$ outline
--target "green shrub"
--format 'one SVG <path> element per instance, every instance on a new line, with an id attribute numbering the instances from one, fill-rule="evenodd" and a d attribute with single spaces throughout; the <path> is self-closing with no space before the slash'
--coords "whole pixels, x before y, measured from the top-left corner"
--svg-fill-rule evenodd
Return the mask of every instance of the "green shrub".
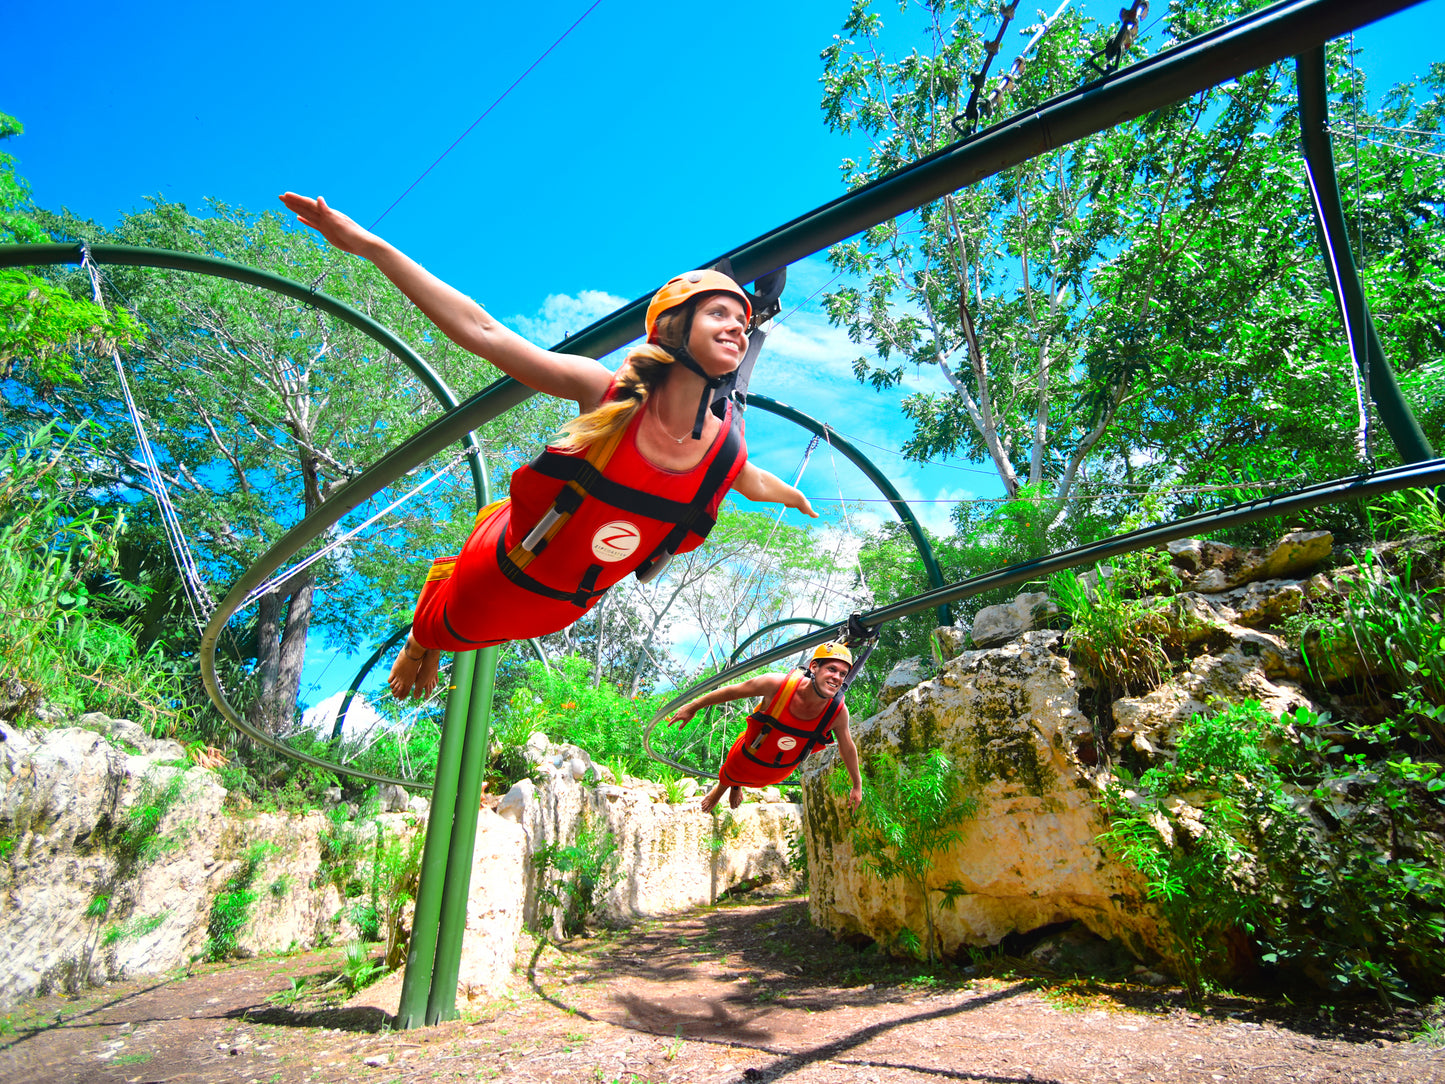
<path id="1" fill-rule="evenodd" d="M 967 792 L 966 782 L 949 758 L 941 750 L 899 758 L 885 750 L 865 760 L 863 799 L 851 832 L 854 858 L 885 882 L 901 878 L 917 889 L 923 900 L 927 941 L 921 944 L 913 931 L 901 931 L 896 941 L 905 951 L 934 961 L 937 949 L 933 895 L 942 894 L 941 906 L 952 907 L 965 890 L 956 881 L 938 887 L 929 882 L 938 857 L 963 837 L 963 823 L 976 814 L 977 800 Z M 834 796 L 845 802 L 852 782 L 839 767 L 829 779 Z"/>
<path id="2" fill-rule="evenodd" d="M 1148 770 L 1129 792 L 1127 772 L 1105 798 L 1111 825 L 1099 838 L 1122 860 L 1140 871 L 1175 940 L 1172 961 L 1189 990 L 1197 996 L 1222 969 L 1227 938 L 1243 932 L 1258 948 L 1261 962 L 1301 973 L 1328 989 L 1368 991 L 1384 1001 L 1440 990 L 1445 964 L 1445 784 L 1438 763 L 1415 761 L 1398 748 L 1406 730 L 1396 721 L 1354 731 L 1356 752 L 1330 740 L 1326 717 L 1300 710 L 1280 721 L 1252 701 L 1193 717 L 1180 734 L 1177 761 Z M 1183 793 L 1199 813 L 1183 820 L 1170 797 Z M 1335 800 L 1347 791 L 1347 805 Z"/>
<path id="3" fill-rule="evenodd" d="M 263 864 L 271 855 L 281 852 L 277 845 L 259 840 L 249 847 L 240 866 L 227 881 L 222 890 L 213 901 L 208 920 L 208 957 L 214 961 L 224 960 L 235 953 L 240 936 L 249 920 L 250 910 L 259 895 L 253 888 Z"/>
<path id="4" fill-rule="evenodd" d="M 87 506 L 84 460 L 93 450 L 83 425 L 66 435 L 55 422 L 25 433 L 0 437 L 0 618 L 9 632 L 0 646 L 0 687 L 19 690 L 4 707 L 5 717 L 22 718 L 43 701 L 74 715 L 90 710 L 139 719 L 154 731 L 177 727 L 192 717 L 181 685 L 156 645 L 143 652 L 138 646 L 135 621 L 110 617 L 111 612 L 132 613 L 144 603 L 149 590 L 120 576 L 120 540 L 126 528 L 125 514 Z"/>
<path id="5" fill-rule="evenodd" d="M 1357 561 L 1353 573 L 1342 577 L 1348 588 L 1337 605 L 1296 624 L 1306 661 L 1318 681 L 1327 676 L 1326 660 L 1337 653 L 1356 650 L 1373 673 L 1386 676 L 1392 688 L 1412 693 L 1421 704 L 1445 708 L 1445 588 L 1419 589 L 1412 584 L 1411 559 L 1404 559 L 1398 572 L 1387 571 L 1370 551 Z M 1445 732 L 1435 712 L 1416 712 L 1416 719 L 1429 731 L 1438 748 L 1445 751 Z M 1310 630 L 1318 634 L 1318 645 L 1311 648 Z"/>
<path id="6" fill-rule="evenodd" d="M 550 844 L 533 854 L 533 862 L 538 872 L 538 893 L 537 924 L 543 930 L 549 925 L 554 910 L 560 908 L 563 935 L 569 937 L 583 932 L 588 918 L 602 898 L 621 878 L 616 840 L 610 830 L 597 826 L 584 814 L 572 843 L 566 845 Z"/>
<path id="7" fill-rule="evenodd" d="M 1179 581 L 1165 553 L 1143 552 L 1123 555 L 1110 566 L 1098 566 L 1095 586 L 1088 586 L 1071 570 L 1062 571 L 1050 577 L 1050 592 L 1069 622 L 1064 641 L 1071 655 L 1093 671 L 1102 684 L 1105 703 L 1123 694 L 1149 691 L 1161 684 L 1169 662 L 1164 643 L 1164 611 L 1171 603 L 1150 593 Z"/>

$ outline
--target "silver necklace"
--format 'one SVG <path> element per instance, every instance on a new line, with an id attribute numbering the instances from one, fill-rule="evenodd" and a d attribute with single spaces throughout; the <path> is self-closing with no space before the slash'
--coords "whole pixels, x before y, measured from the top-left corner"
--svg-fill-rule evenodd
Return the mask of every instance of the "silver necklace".
<path id="1" fill-rule="evenodd" d="M 675 443 L 682 446 L 691 434 L 687 433 L 682 437 L 676 437 L 664 427 L 659 414 L 654 410 L 653 416 L 656 424 L 660 431 Z"/>

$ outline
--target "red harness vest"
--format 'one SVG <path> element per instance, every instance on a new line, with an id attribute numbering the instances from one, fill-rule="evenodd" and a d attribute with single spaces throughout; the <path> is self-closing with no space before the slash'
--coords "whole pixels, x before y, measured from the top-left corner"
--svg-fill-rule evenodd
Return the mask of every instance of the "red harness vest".
<path id="1" fill-rule="evenodd" d="M 526 590 L 587 609 L 597 597 L 634 570 L 642 580 L 652 579 L 671 556 L 697 548 L 715 524 L 719 503 L 747 461 L 741 412 L 728 402 L 722 430 L 701 462 L 686 473 L 658 468 L 643 457 L 635 440 L 644 413 L 640 410 L 624 432 L 581 453 L 563 453 L 550 448 L 512 474 L 510 526 L 497 540 L 497 560 L 505 577 Z M 552 546 L 559 533 L 568 535 L 567 545 Z"/>
<path id="2" fill-rule="evenodd" d="M 759 728 L 756 737 L 740 746 L 742 755 L 752 762 L 770 769 L 790 770 L 798 764 L 813 750 L 834 743 L 833 724 L 844 703 L 842 690 L 832 698 L 816 718 L 799 720 L 789 709 L 793 695 L 803 681 L 808 679 L 808 670 L 798 669 L 791 672 L 771 699 L 761 704 L 748 719 L 748 729 Z"/>

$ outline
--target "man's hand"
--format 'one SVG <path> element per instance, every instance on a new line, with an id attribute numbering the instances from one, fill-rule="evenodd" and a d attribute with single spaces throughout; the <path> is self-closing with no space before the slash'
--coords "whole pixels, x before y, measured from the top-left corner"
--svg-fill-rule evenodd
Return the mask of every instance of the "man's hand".
<path id="1" fill-rule="evenodd" d="M 861 787 L 855 785 L 850 791 L 848 800 L 851 809 L 855 811 L 861 806 L 862 796 L 862 791 Z"/>
<path id="2" fill-rule="evenodd" d="M 696 702 L 690 702 L 677 710 L 669 719 L 676 724 L 676 728 L 681 729 L 687 725 L 692 719 L 698 709 Z"/>

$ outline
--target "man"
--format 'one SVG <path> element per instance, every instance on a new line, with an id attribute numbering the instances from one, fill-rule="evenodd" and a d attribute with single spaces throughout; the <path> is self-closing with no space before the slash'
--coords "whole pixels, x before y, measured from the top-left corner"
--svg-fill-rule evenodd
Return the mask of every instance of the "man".
<path id="1" fill-rule="evenodd" d="M 818 646 L 805 669 L 765 675 L 708 692 L 680 708 L 672 717 L 679 727 L 685 726 L 700 708 L 754 696 L 763 698 L 748 720 L 746 732 L 735 742 L 720 768 L 718 784 L 702 799 L 701 810 L 710 812 L 729 788 L 729 807 L 736 808 L 742 803 L 742 787 L 762 787 L 782 782 L 811 751 L 831 743 L 836 735 L 840 755 L 853 783 L 848 802 L 855 810 L 863 800 L 858 755 L 848 728 L 849 714 L 843 699 L 844 684 L 852 663 L 852 652 L 843 643 L 831 642 Z"/>

